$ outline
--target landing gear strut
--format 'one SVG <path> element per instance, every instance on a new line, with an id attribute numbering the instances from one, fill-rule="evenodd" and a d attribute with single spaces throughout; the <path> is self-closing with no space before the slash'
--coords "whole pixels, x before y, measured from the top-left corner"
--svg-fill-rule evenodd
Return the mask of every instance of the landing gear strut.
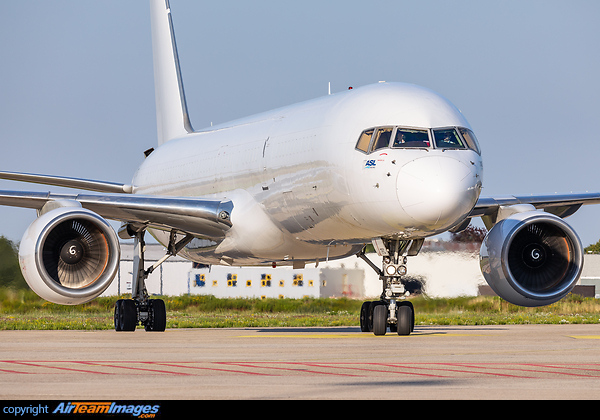
<path id="1" fill-rule="evenodd" d="M 145 229 L 141 229 L 134 233 L 134 253 L 133 270 L 132 299 L 120 299 L 115 303 L 114 316 L 115 331 L 135 331 L 138 324 L 143 325 L 145 330 L 161 332 L 166 329 L 166 310 L 164 301 L 160 299 L 149 299 L 145 284 L 147 277 L 158 267 L 171 256 L 175 255 L 187 244 L 192 240 L 193 236 L 188 234 L 178 242 L 175 242 L 177 232 L 171 231 L 167 254 L 146 270 L 144 266 L 145 240 L 144 242 Z"/>
<path id="2" fill-rule="evenodd" d="M 414 307 L 410 301 L 404 300 L 407 295 L 404 284 L 403 277 L 406 273 L 406 257 L 417 255 L 424 241 L 423 239 L 413 240 L 405 240 L 376 238 L 372 241 L 378 254 L 383 257 L 383 265 L 382 270 L 378 267 L 365 256 L 364 248 L 356 255 L 365 261 L 379 276 L 383 284 L 383 290 L 379 301 L 364 302 L 361 308 L 360 317 L 360 326 L 362 332 L 372 332 L 376 335 L 385 335 L 388 325 L 391 332 L 395 332 L 399 335 L 409 335 L 414 329 Z"/>

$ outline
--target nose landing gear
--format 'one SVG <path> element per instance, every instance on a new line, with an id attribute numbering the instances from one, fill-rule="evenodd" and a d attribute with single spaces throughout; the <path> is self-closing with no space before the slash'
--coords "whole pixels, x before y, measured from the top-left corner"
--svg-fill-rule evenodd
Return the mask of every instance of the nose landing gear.
<path id="1" fill-rule="evenodd" d="M 364 248 L 356 255 L 365 261 L 379 276 L 383 284 L 383 290 L 379 301 L 364 302 L 361 308 L 360 317 L 360 326 L 362 332 L 372 332 L 376 335 L 385 335 L 388 327 L 391 332 L 395 332 L 399 335 L 409 335 L 414 329 L 414 307 L 410 301 L 404 300 L 407 295 L 404 284 L 403 277 L 406 273 L 406 257 L 417 255 L 423 245 L 424 239 L 412 240 L 404 240 L 375 238 L 373 243 L 379 256 L 383 257 L 382 270 L 378 267 L 365 256 Z"/>

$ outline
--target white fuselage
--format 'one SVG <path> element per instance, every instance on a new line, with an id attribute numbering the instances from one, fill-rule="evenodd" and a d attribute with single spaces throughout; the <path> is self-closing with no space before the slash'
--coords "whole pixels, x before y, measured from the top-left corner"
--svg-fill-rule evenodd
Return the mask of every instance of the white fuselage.
<path id="1" fill-rule="evenodd" d="M 471 128 L 458 109 L 438 94 L 415 85 L 392 83 L 379 83 L 282 108 L 206 129 L 166 142 L 147 157 L 133 178 L 134 193 L 143 194 L 230 199 L 234 204 L 231 219 L 233 226 L 220 244 L 198 239 L 191 242 L 182 253 L 187 257 L 198 262 L 242 265 L 305 262 L 345 256 L 356 252 L 373 237 L 422 238 L 443 232 L 463 221 L 475 204 L 481 190 L 482 164 L 480 154 L 470 149 L 457 150 L 436 148 L 386 148 L 367 153 L 356 149 L 357 140 L 364 130 L 375 127 L 392 126 L 427 129 L 450 127 Z M 153 235 L 165 245 L 168 233 L 152 230 Z"/>

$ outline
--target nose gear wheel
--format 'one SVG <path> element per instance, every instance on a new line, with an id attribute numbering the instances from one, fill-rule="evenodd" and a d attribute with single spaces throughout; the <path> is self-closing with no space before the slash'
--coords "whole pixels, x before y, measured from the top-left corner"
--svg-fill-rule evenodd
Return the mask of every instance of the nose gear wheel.
<path id="1" fill-rule="evenodd" d="M 395 332 L 399 335 L 408 335 L 413 332 L 415 317 L 412 302 L 405 300 L 406 296 L 403 277 L 406 273 L 406 257 L 417 255 L 424 240 L 409 240 L 385 239 L 377 238 L 374 242 L 375 248 L 382 259 L 382 269 L 378 267 L 365 256 L 365 247 L 356 255 L 365 261 L 379 276 L 383 284 L 383 290 L 379 300 L 364 302 L 360 312 L 360 327 L 362 332 L 371 332 L 375 335 L 385 335 L 388 327 L 391 332 Z"/>

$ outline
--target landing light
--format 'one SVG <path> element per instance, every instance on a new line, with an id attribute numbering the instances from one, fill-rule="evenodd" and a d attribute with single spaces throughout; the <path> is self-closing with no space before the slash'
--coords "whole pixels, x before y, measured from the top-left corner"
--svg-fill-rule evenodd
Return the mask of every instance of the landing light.
<path id="1" fill-rule="evenodd" d="M 407 273 L 407 269 L 405 265 L 398 265 L 390 264 L 385 266 L 384 271 L 387 276 L 403 276 Z"/>
<path id="2" fill-rule="evenodd" d="M 387 275 L 390 276 L 392 276 L 396 274 L 396 267 L 393 265 L 388 265 L 385 270 Z"/>

